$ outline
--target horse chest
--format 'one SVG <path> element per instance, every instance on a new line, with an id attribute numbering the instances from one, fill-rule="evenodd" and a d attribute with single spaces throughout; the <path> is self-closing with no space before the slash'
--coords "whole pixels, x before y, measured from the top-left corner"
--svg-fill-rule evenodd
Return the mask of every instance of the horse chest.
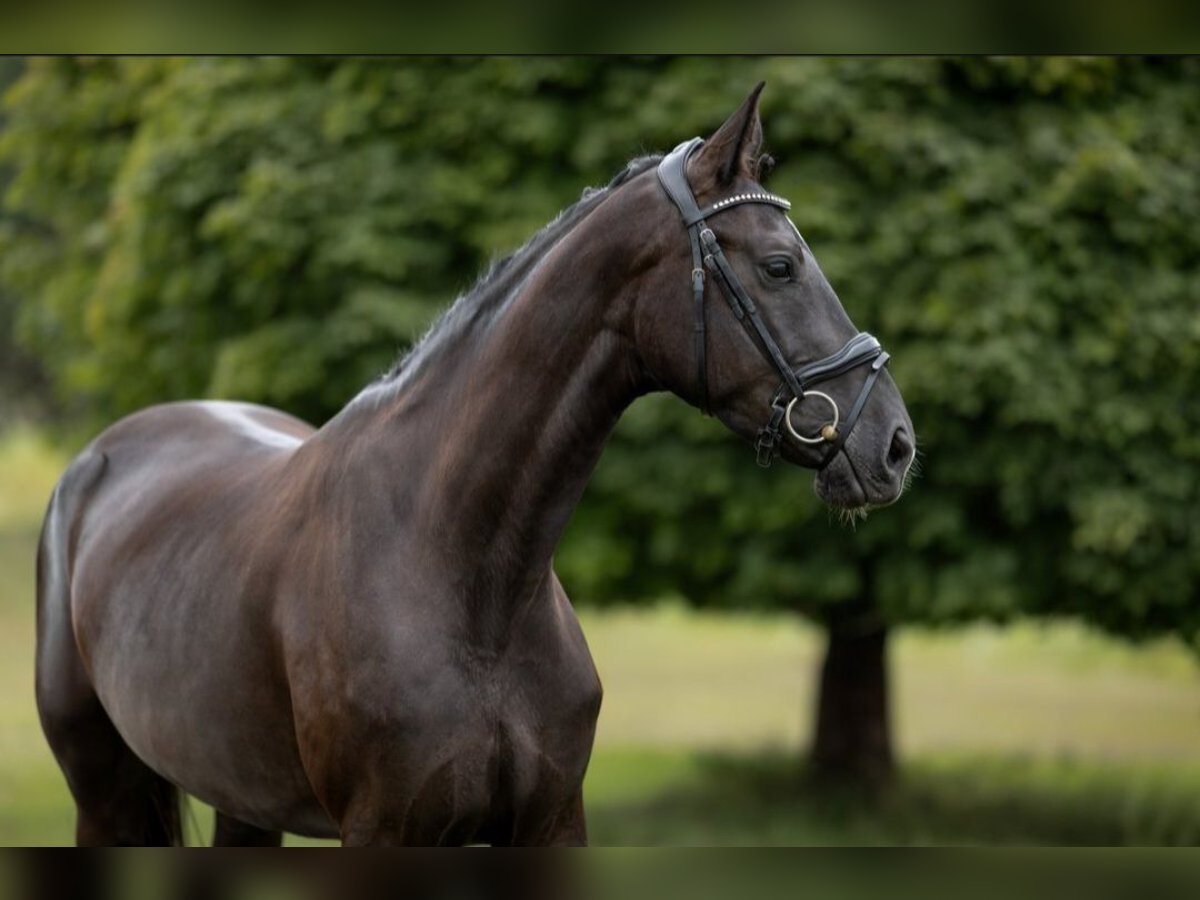
<path id="1" fill-rule="evenodd" d="M 546 635 L 499 653 L 477 652 L 456 644 L 430 642 L 395 650 L 377 664 L 359 664 L 349 682 L 351 701 L 343 710 L 343 724 L 335 732 L 355 737 L 330 750 L 340 761 L 331 768 L 351 775 L 352 784 L 334 785 L 332 793 L 353 796 L 355 808 L 331 811 L 349 843 L 396 839 L 404 843 L 519 842 L 562 816 L 580 796 L 600 704 L 601 688 L 585 645 L 547 640 Z"/>
<path id="2" fill-rule="evenodd" d="M 520 806 L 542 791 L 576 791 L 582 779 L 590 751 L 599 704 L 599 684 L 592 669 L 545 669 L 529 662 L 475 666 L 459 673 L 454 697 L 442 697 L 438 710 L 423 705 L 428 718 L 417 727 L 431 738 L 442 735 L 439 746 L 452 760 L 451 767 L 460 785 L 473 784 L 473 794 L 487 797 L 491 807 L 508 802 Z"/>

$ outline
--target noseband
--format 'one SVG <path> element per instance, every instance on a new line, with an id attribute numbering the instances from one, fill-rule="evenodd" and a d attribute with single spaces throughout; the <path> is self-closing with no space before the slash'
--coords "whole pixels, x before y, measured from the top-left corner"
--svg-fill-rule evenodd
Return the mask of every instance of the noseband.
<path id="1" fill-rule="evenodd" d="M 706 355 L 705 268 L 713 275 L 733 312 L 783 379 L 771 400 L 768 420 L 758 433 L 756 443 L 758 465 L 768 467 L 779 454 L 783 427 L 798 441 L 808 444 L 830 443 L 819 467 L 825 467 L 842 447 L 856 423 L 877 380 L 889 357 L 876 338 L 864 332 L 856 335 L 836 353 L 793 370 L 748 293 L 732 269 L 706 219 L 740 204 L 753 203 L 771 205 L 787 210 L 792 206 L 788 200 L 766 192 L 746 192 L 722 199 L 701 210 L 697 204 L 686 176 L 687 159 L 704 142 L 698 137 L 680 144 L 660 162 L 657 171 L 659 181 L 681 214 L 691 244 L 697 374 L 702 412 L 709 413 Z M 843 420 L 836 402 L 826 393 L 810 389 L 870 362 L 870 371 L 849 414 Z M 826 402 L 832 410 L 832 417 L 814 437 L 798 434 L 791 421 L 792 409 L 812 396 Z"/>

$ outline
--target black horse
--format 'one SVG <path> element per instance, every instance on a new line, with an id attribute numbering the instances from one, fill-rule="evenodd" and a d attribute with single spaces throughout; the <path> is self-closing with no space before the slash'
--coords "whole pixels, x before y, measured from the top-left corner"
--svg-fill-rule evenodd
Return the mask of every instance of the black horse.
<path id="1" fill-rule="evenodd" d="M 178 789 L 217 808 L 216 843 L 278 843 L 283 830 L 355 843 L 581 844 L 587 840 L 582 793 L 602 691 L 580 627 L 551 565 L 556 545 L 621 411 L 643 393 L 667 389 L 710 412 L 758 447 L 759 456 L 816 468 L 815 489 L 833 507 L 891 504 L 900 495 L 913 454 L 913 428 L 877 341 L 856 331 L 779 199 L 760 186 L 759 87 L 710 139 L 683 144 L 668 157 L 635 159 L 604 189 L 588 192 L 459 300 L 403 362 L 317 430 L 285 413 L 247 404 L 193 401 L 152 407 L 113 424 L 74 459 L 51 498 L 38 552 L 37 697 L 43 728 L 74 793 L 80 844 L 179 842 Z"/>

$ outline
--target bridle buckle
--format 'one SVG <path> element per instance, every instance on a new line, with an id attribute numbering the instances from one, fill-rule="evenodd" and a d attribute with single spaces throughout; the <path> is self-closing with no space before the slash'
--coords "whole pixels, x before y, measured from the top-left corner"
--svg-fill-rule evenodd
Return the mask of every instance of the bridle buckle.
<path id="1" fill-rule="evenodd" d="M 779 454 L 779 433 L 771 431 L 765 426 L 759 430 L 755 446 L 756 450 L 756 459 L 757 465 L 763 468 L 769 468 L 774 460 Z"/>
<path id="2" fill-rule="evenodd" d="M 764 468 L 769 468 L 774 459 L 779 455 L 782 438 L 781 429 L 787 414 L 785 406 L 778 402 L 773 402 L 771 414 L 767 422 L 758 432 L 755 443 L 757 464 Z"/>

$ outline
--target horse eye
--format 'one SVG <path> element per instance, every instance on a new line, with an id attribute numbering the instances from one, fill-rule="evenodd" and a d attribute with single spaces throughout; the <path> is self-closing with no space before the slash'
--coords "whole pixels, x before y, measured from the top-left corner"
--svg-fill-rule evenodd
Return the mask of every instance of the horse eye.
<path id="1" fill-rule="evenodd" d="M 793 272 L 791 261 L 785 259 L 775 259 L 766 263 L 765 270 L 769 276 L 776 279 L 784 280 L 791 279 Z"/>

